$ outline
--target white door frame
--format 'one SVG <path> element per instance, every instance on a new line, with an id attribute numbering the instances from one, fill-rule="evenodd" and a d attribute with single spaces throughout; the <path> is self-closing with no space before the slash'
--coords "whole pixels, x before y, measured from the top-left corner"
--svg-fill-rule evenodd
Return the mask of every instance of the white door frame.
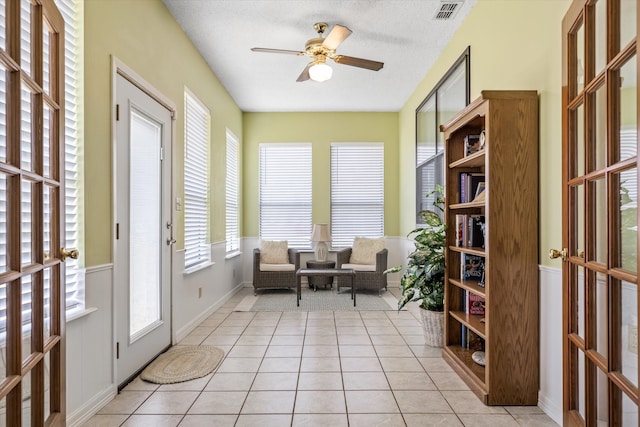
<path id="1" fill-rule="evenodd" d="M 112 340 L 112 382 L 117 388 L 117 366 L 116 347 L 117 343 L 116 294 L 115 272 L 116 248 L 116 240 L 117 196 L 116 191 L 117 179 L 117 153 L 116 108 L 117 103 L 116 94 L 117 80 L 118 76 L 122 76 L 171 112 L 170 147 L 171 152 L 170 177 L 171 186 L 170 191 L 170 201 L 171 206 L 169 222 L 175 225 L 173 203 L 175 199 L 175 172 L 176 110 L 176 104 L 115 56 L 111 56 L 111 113 L 112 165 L 111 178 L 112 192 L 111 196 L 112 204 L 111 233 L 112 237 L 111 250 L 114 266 L 111 283 L 112 310 L 111 314 Z M 173 269 L 174 245 L 171 245 L 169 263 L 169 288 L 170 308 L 173 304 Z M 175 336 L 172 318 L 172 308 L 169 312 L 170 334 L 171 344 L 175 344 Z M 171 239 L 175 239 L 175 227 L 171 232 Z"/>

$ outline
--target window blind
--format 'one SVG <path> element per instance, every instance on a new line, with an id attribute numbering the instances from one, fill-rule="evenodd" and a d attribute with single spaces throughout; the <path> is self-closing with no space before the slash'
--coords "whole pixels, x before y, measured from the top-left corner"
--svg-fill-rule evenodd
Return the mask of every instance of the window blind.
<path id="1" fill-rule="evenodd" d="M 185 269 L 193 268 L 210 262 L 210 247 L 207 240 L 208 232 L 209 175 L 208 170 L 210 126 L 210 114 L 207 108 L 189 92 L 185 90 L 185 149 L 184 172 L 184 195 Z"/>
<path id="2" fill-rule="evenodd" d="M 264 240 L 288 240 L 289 247 L 304 248 L 311 248 L 312 216 L 312 147 L 310 143 L 261 143 L 259 150 L 259 228 L 260 238 Z"/>
<path id="3" fill-rule="evenodd" d="M 355 236 L 372 237 L 379 237 L 384 235 L 384 145 L 380 143 L 331 143 L 331 222 L 332 246 L 338 248 L 351 246 Z"/>
<path id="4" fill-rule="evenodd" d="M 238 163 L 239 147 L 239 141 L 231 132 L 227 130 L 226 135 L 226 252 L 231 253 L 239 250 L 239 206 L 238 202 L 239 194 L 239 167 Z"/>

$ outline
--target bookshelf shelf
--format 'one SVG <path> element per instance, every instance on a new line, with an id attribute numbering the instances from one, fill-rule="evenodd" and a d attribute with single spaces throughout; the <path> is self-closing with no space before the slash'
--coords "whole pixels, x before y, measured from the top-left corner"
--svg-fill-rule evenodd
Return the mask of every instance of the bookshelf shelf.
<path id="1" fill-rule="evenodd" d="M 486 405 L 537 405 L 539 381 L 538 248 L 538 100 L 536 91 L 483 91 L 480 97 L 440 128 L 444 132 L 446 169 L 445 220 L 448 229 L 457 231 L 447 234 L 446 250 L 445 311 L 445 343 L 443 353 L 445 359 Z M 482 131 L 486 137 L 483 148 L 475 152 L 469 148 Z M 470 357 L 477 349 L 485 352 L 486 367 L 479 365 Z M 482 201 L 473 201 L 479 185 L 485 185 Z"/>

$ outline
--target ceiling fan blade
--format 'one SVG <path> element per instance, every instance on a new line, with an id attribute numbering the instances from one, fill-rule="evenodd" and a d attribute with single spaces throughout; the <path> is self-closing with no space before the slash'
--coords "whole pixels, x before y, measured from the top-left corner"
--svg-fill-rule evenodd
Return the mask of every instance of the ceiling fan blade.
<path id="1" fill-rule="evenodd" d="M 341 55 L 337 55 L 333 58 L 336 63 L 363 68 L 375 71 L 377 71 L 383 68 L 384 63 L 382 62 L 370 60 L 348 56 Z"/>
<path id="2" fill-rule="evenodd" d="M 336 24 L 332 29 L 322 44 L 326 48 L 335 50 L 352 32 L 349 28 Z"/>
<path id="3" fill-rule="evenodd" d="M 296 81 L 299 82 L 305 81 L 310 79 L 309 70 L 313 64 L 313 62 L 310 62 L 305 68 L 299 76 Z"/>
<path id="4" fill-rule="evenodd" d="M 274 53 L 284 54 L 299 55 L 303 55 L 306 53 L 304 52 L 291 50 L 275 49 L 267 48 L 263 48 L 253 47 L 255 48 L 251 48 L 251 51 L 257 52 Z"/>

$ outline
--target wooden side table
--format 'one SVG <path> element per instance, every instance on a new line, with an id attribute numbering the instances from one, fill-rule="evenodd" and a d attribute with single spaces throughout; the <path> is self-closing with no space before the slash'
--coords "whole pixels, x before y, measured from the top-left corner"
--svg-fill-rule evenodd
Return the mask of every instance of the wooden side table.
<path id="1" fill-rule="evenodd" d="M 308 283 L 310 288 L 313 287 L 314 291 L 317 291 L 317 287 L 320 285 L 324 285 L 325 289 L 327 285 L 331 285 L 332 289 L 333 276 L 308 276 Z M 312 260 L 306 261 L 307 269 L 331 269 L 335 268 L 336 261 L 326 260 L 328 261 Z"/>

